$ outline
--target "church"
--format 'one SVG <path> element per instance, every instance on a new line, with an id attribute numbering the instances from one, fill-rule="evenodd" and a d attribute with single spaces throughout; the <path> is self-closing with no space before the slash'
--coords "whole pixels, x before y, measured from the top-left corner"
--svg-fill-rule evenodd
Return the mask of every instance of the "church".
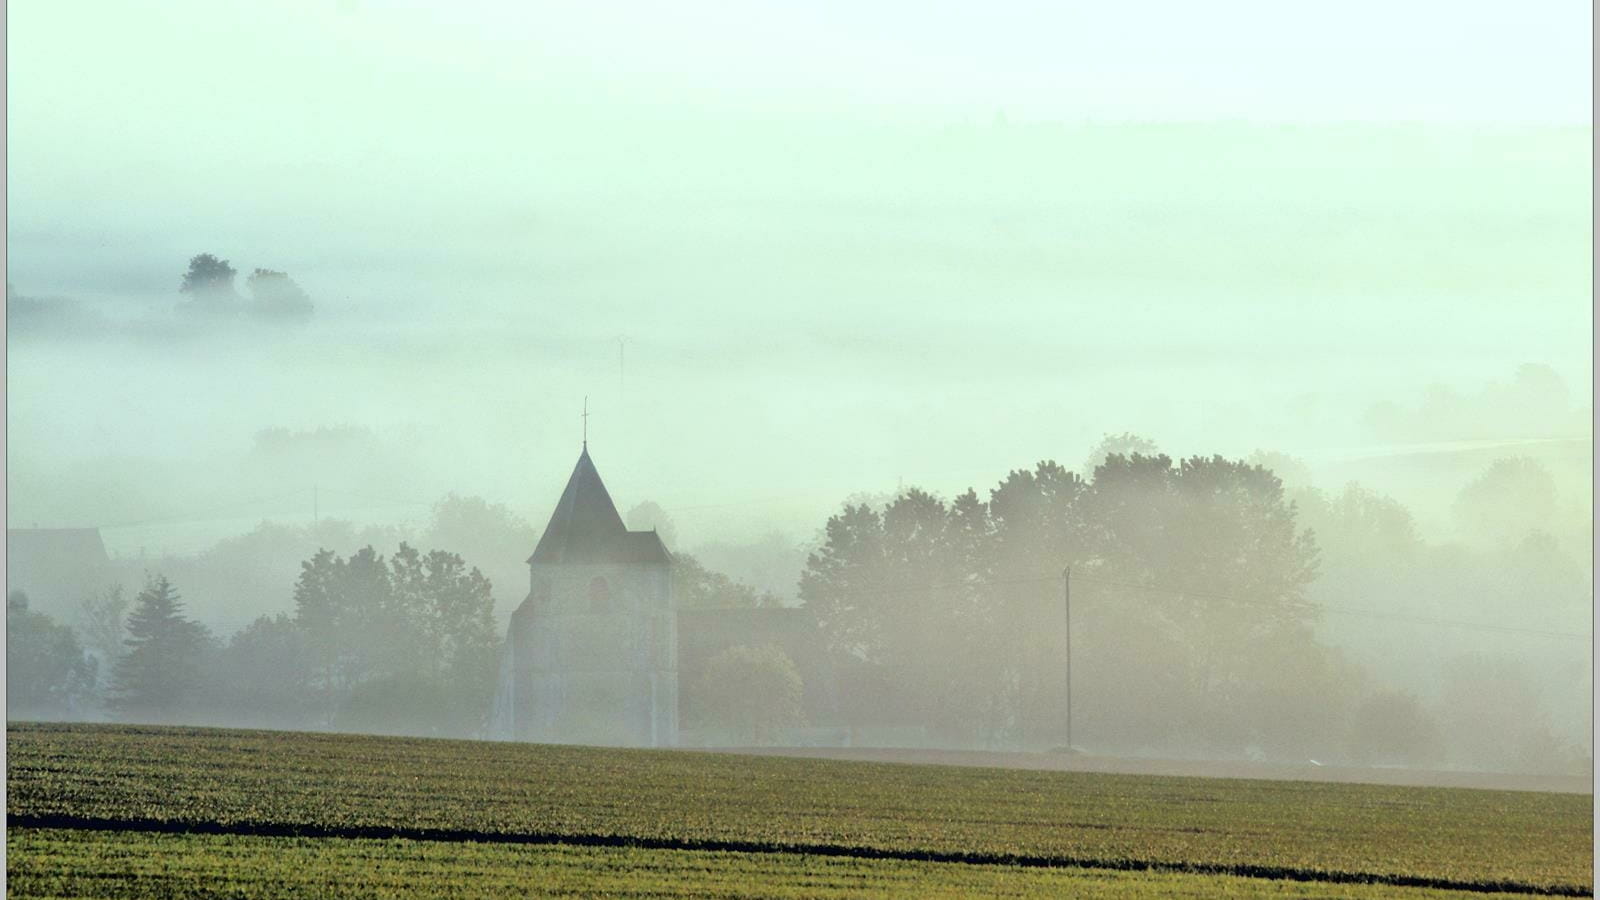
<path id="1" fill-rule="evenodd" d="M 583 450 L 550 519 L 530 558 L 530 592 L 511 617 L 493 714 L 492 737 L 505 740 L 635 746 L 672 746 L 677 743 L 678 715 L 677 628 L 669 552 L 655 531 L 629 531 L 599 476 L 584 442 Z"/>
<path id="2" fill-rule="evenodd" d="M 732 646 L 777 646 L 791 659 L 804 682 L 804 715 L 812 727 L 836 723 L 839 712 L 834 672 L 811 614 L 803 608 L 679 609 L 674 592 L 673 557 L 655 531 L 629 531 L 591 459 L 586 443 L 531 557 L 529 593 L 510 618 L 488 737 L 499 740 L 666 748 L 684 743 L 683 709 L 694 710 L 694 690 L 701 667 L 718 653 Z"/>

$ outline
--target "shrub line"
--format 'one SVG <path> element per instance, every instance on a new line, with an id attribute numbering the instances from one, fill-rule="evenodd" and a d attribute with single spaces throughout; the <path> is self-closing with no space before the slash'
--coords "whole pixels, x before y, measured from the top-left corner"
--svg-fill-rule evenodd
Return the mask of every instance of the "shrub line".
<path id="1" fill-rule="evenodd" d="M 1399 874 L 1349 872 L 1285 866 L 1180 862 L 916 849 L 901 850 L 866 846 L 769 842 L 741 840 L 652 837 L 597 833 L 502 832 L 447 828 L 412 828 L 377 825 L 338 826 L 309 823 L 277 823 L 189 821 L 142 818 L 119 819 L 58 814 L 7 813 L 7 827 L 176 834 L 427 841 L 627 848 L 745 853 L 763 853 L 979 865 L 1003 865 L 1032 868 L 1070 868 L 1246 877 L 1259 879 L 1342 884 L 1368 884 L 1485 893 L 1513 893 L 1575 897 L 1593 897 L 1592 887 L 1572 885 L 1537 885 L 1515 881 L 1463 880 Z"/>

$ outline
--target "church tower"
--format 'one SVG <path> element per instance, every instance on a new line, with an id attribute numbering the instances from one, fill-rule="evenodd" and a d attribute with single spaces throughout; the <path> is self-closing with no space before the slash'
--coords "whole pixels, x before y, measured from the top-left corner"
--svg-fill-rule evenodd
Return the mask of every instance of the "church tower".
<path id="1" fill-rule="evenodd" d="M 634 746 L 671 746 L 676 743 L 678 706 L 676 616 L 671 583 L 671 557 L 655 531 L 628 531 L 602 481 L 585 446 L 530 559 L 530 592 L 511 618 L 495 705 L 491 736 L 506 740 Z"/>

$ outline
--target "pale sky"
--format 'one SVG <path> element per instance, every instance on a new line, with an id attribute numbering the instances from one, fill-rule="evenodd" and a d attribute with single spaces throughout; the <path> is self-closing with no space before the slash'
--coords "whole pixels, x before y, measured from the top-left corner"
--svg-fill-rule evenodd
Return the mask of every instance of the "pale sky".
<path id="1" fill-rule="evenodd" d="M 1414 400 L 1433 382 L 1477 392 L 1528 361 L 1552 366 L 1586 405 L 1590 365 L 1590 8 L 1586 3 L 793 3 L 378 3 L 27 2 L 8 5 L 9 278 L 22 293 L 90 303 L 120 337 L 11 343 L 10 459 L 18 515 L 47 524 L 139 518 L 150 497 L 60 474 L 66 464 L 115 475 L 110 457 L 213 473 L 193 493 L 235 496 L 228 474 L 259 428 L 346 424 L 430 437 L 409 493 L 479 492 L 538 513 L 570 468 L 578 404 L 592 394 L 601 468 L 623 495 L 700 506 L 770 497 L 775 481 L 816 498 L 787 521 L 811 522 L 851 490 L 924 479 L 953 490 L 1049 455 L 1075 462 L 1104 431 L 1149 433 L 1174 453 L 1361 446 L 1360 413 L 1378 399 Z M 319 303 L 316 321 L 293 339 L 160 344 L 186 259 L 199 252 L 290 272 Z M 628 338 L 628 390 L 617 367 L 617 338 Z M 763 528 L 753 516 L 723 531 Z"/>
<path id="2" fill-rule="evenodd" d="M 1236 0 L 1213 3 L 837 2 L 755 4 L 716 0 L 675 3 L 382 3 L 369 0 L 235 4 L 168 1 L 92 5 L 34 0 L 9 5 L 12 116 L 20 139 L 40 130 L 71 129 L 78 116 L 112 120 L 133 132 L 193 138 L 202 119 L 228 133 L 362 121 L 420 91 L 419 104 L 448 93 L 470 109 L 477 95 L 574 105 L 664 101 L 695 105 L 741 104 L 780 114 L 794 107 L 873 109 L 949 116 L 1006 114 L 1030 119 L 1478 122 L 1582 124 L 1590 118 L 1590 5 L 1576 0 L 1534 0 L 1517 4 L 1364 0 L 1323 4 Z"/>

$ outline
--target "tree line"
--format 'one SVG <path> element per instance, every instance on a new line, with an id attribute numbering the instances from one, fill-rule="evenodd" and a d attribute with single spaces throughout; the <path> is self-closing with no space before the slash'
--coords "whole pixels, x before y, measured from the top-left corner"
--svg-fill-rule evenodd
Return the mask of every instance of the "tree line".
<path id="1" fill-rule="evenodd" d="M 1328 644 L 1329 629 L 1359 620 L 1325 621 L 1324 608 L 1355 599 L 1374 609 L 1430 593 L 1483 620 L 1508 599 L 1536 625 L 1570 598 L 1586 611 L 1588 576 L 1538 527 L 1549 515 L 1512 517 L 1552 493 L 1538 469 L 1524 462 L 1495 464 L 1463 491 L 1455 513 L 1497 550 L 1425 544 L 1403 505 L 1353 484 L 1335 495 L 1284 483 L 1289 459 L 1169 458 L 1126 434 L 1091 459 L 1086 478 L 1050 460 L 1009 472 L 985 497 L 970 489 L 948 501 L 914 487 L 891 496 L 852 499 L 825 524 L 798 579 L 798 602 L 811 612 L 831 659 L 831 685 L 799 684 L 793 664 L 765 646 L 731 648 L 682 685 L 696 726 L 722 724 L 764 741 L 799 723 L 799 699 L 824 688 L 837 694 L 840 723 L 923 728 L 929 743 L 958 747 L 1049 748 L 1066 744 L 1067 662 L 1072 661 L 1073 742 L 1103 752 L 1433 765 L 1449 761 L 1502 770 L 1554 771 L 1583 763 L 1587 751 L 1558 737 L 1543 709 L 1560 668 L 1479 649 L 1428 662 L 1414 645 L 1395 646 L 1439 692 L 1424 697 Z M 475 736 L 489 713 L 500 655 L 492 581 L 456 553 L 417 550 L 393 528 L 359 533 L 325 521 L 304 533 L 276 525 L 218 545 L 172 580 L 154 575 L 130 603 L 116 588 L 89 601 L 75 631 L 32 608 L 24 595 L 8 598 L 10 697 L 14 717 L 94 717 Z M 452 495 L 436 505 L 427 544 L 479 548 L 477 558 L 501 562 L 502 602 L 521 600 L 524 555 L 536 532 L 502 506 Z M 683 608 L 771 607 L 787 602 L 709 568 L 682 551 L 674 554 L 673 591 Z M 230 591 L 292 601 L 291 611 L 257 618 L 224 640 L 186 617 L 178 582 L 210 599 Z M 1071 644 L 1068 650 L 1064 572 L 1071 567 Z M 1380 647 L 1391 629 L 1378 622 L 1362 640 Z M 656 508 L 650 524 L 672 539 L 671 522 Z M 1488 575 L 1520 593 L 1485 591 Z M 345 557 L 317 545 L 362 546 Z M 373 549 L 392 540 L 400 549 L 387 557 Z"/>
<path id="2" fill-rule="evenodd" d="M 1217 456 L 1171 459 L 1140 438 L 1108 438 L 1080 476 L 1051 460 L 1011 472 L 983 498 L 973 489 L 947 501 L 915 488 L 878 501 L 848 504 L 830 519 L 800 578 L 800 601 L 814 613 L 835 657 L 844 714 L 853 721 L 925 726 L 930 743 L 959 747 L 1058 748 L 1067 743 L 1068 674 L 1067 569 L 1071 569 L 1072 742 L 1100 752 L 1356 763 L 1467 764 L 1509 770 L 1575 770 L 1587 764 L 1587 751 L 1555 738 L 1527 674 L 1495 658 L 1458 653 L 1427 677 L 1440 690 L 1436 700 L 1394 687 L 1321 639 L 1325 603 L 1454 590 L 1481 552 L 1448 545 L 1434 552 L 1423 546 L 1404 506 L 1352 484 L 1333 497 L 1303 486 L 1291 492 L 1266 464 Z M 1528 570 L 1529 600 L 1554 611 L 1568 594 L 1582 604 L 1584 584 L 1556 579 L 1559 558 L 1549 536 L 1529 526 L 1478 565 Z M 1507 520 L 1481 501 L 1527 465 L 1498 464 L 1464 491 L 1459 512 L 1505 529 Z M 1496 722 L 1500 740 L 1485 740 L 1472 720 Z M 1319 545 L 1319 533 L 1328 535 L 1337 550 L 1330 561 Z M 1318 583 L 1329 561 L 1336 569 L 1332 582 Z"/>
<path id="3" fill-rule="evenodd" d="M 404 543 L 388 558 L 368 546 L 345 558 L 325 549 L 304 562 L 293 589 L 294 613 L 259 617 L 224 641 L 188 616 L 178 588 L 163 575 L 151 575 L 128 607 L 114 587 L 97 605 L 107 625 L 93 654 L 72 629 L 30 609 L 27 595 L 15 591 L 8 597 L 8 699 L 15 715 L 78 716 L 100 712 L 131 722 L 177 722 L 471 736 L 483 730 L 500 651 L 489 581 L 457 554 L 436 550 L 425 553 Z"/>
<path id="4" fill-rule="evenodd" d="M 1262 467 L 1216 457 L 1182 459 L 1137 454 L 1108 456 L 1089 481 L 1050 460 L 1011 473 L 983 500 L 972 489 L 948 502 L 912 488 L 879 509 L 864 504 L 848 507 L 827 522 L 823 547 L 810 556 L 800 582 L 800 600 L 814 612 L 832 649 L 857 663 L 858 679 L 879 689 L 852 691 L 860 701 L 926 725 L 952 742 L 983 745 L 1065 742 L 1067 636 L 1064 572 L 1070 566 L 1078 577 L 1075 712 L 1100 738 L 1131 746 L 1166 744 L 1177 734 L 1196 741 L 1274 738 L 1280 705 L 1263 695 L 1266 670 L 1293 657 L 1316 658 L 1304 592 L 1316 573 L 1317 549 L 1312 535 L 1298 529 L 1278 478 Z"/>
<path id="5" fill-rule="evenodd" d="M 453 551 L 421 551 L 401 539 L 397 551 L 385 557 L 368 544 L 345 557 L 323 548 L 302 561 L 290 592 L 292 612 L 258 616 L 231 636 L 221 637 L 189 616 L 179 586 L 164 574 L 151 574 L 131 601 L 119 585 L 82 601 L 76 630 L 33 608 L 25 592 L 8 595 L 8 700 L 15 718 L 92 718 L 106 716 L 119 720 L 475 737 L 483 733 L 497 677 L 503 637 L 496 626 L 494 588 L 489 578 Z M 454 494 L 437 503 L 427 537 L 520 558 L 533 543 L 533 531 L 502 506 Z M 714 608 L 777 605 L 777 598 L 703 567 L 691 554 L 674 556 L 672 579 L 681 606 Z M 284 536 L 275 527 L 258 533 L 254 551 L 281 550 Z M 342 534 L 336 523 L 323 523 L 318 534 Z M 225 590 L 215 577 L 207 577 L 207 591 Z M 517 583 L 505 596 L 517 597 Z"/>

